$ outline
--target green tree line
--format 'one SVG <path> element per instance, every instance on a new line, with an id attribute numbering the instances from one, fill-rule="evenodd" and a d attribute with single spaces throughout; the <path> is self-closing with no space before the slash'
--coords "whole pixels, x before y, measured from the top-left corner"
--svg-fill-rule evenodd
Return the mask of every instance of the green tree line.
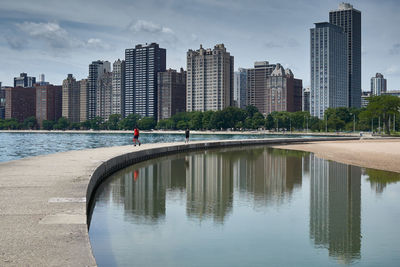
<path id="1" fill-rule="evenodd" d="M 198 111 L 177 113 L 170 118 L 157 121 L 152 117 L 141 117 L 135 113 L 124 118 L 118 114 L 111 115 L 107 121 L 99 117 L 79 123 L 72 123 L 63 117 L 56 121 L 43 121 L 41 129 L 48 130 L 85 129 L 102 130 L 131 130 L 136 126 L 143 130 L 157 129 L 166 130 L 183 130 L 187 128 L 194 130 L 245 130 L 264 129 L 274 131 L 303 131 L 307 130 L 315 132 L 362 131 L 384 132 L 390 134 L 398 130 L 400 123 L 400 98 L 388 95 L 370 97 L 368 107 L 360 109 L 340 107 L 327 109 L 323 119 L 310 116 L 309 112 L 273 112 L 265 117 L 253 106 L 248 106 L 244 109 L 233 107 L 228 107 L 220 111 L 210 111 L 202 112 Z M 0 129 L 40 129 L 35 117 L 30 117 L 21 123 L 14 119 L 0 120 Z"/>

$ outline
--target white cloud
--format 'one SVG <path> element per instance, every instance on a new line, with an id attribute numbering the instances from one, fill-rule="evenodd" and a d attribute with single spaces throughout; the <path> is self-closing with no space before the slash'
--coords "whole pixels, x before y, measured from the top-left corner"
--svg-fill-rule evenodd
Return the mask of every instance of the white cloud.
<path id="1" fill-rule="evenodd" d="M 389 67 L 385 70 L 385 73 L 389 75 L 400 74 L 400 70 L 399 66 L 393 65 Z"/>
<path id="2" fill-rule="evenodd" d="M 57 23 L 51 22 L 44 23 L 28 22 L 25 22 L 16 24 L 17 28 L 27 35 L 32 39 L 36 41 L 43 42 L 51 48 L 56 50 L 63 49 L 63 50 L 70 49 L 77 49 L 81 48 L 88 49 L 108 49 L 110 48 L 108 44 L 102 42 L 102 40 L 97 38 L 90 38 L 86 41 L 87 40 L 82 40 L 73 36 L 69 33 Z M 17 42 L 14 39 L 13 43 L 9 42 L 11 47 Z"/>
<path id="3" fill-rule="evenodd" d="M 172 34 L 174 34 L 173 30 L 170 28 L 159 25 L 154 23 L 150 21 L 140 20 L 139 20 L 134 24 L 132 24 L 129 28 L 134 31 L 137 32 L 159 33 Z"/>

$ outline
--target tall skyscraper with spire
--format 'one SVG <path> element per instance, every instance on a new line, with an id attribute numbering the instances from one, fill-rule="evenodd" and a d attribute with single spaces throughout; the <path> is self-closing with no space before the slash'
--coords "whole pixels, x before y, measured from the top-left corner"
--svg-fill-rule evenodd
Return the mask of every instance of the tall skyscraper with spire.
<path id="1" fill-rule="evenodd" d="M 329 23 L 342 27 L 347 38 L 347 57 L 348 79 L 348 106 L 359 108 L 361 107 L 361 12 L 348 3 L 341 3 L 337 10 L 330 11 L 329 16 Z"/>

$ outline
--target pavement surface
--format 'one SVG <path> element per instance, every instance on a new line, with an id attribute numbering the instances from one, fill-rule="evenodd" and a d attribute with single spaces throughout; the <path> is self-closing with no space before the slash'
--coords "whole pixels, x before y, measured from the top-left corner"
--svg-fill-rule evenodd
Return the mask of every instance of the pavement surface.
<path id="1" fill-rule="evenodd" d="M 88 198 L 105 176 L 132 163 L 165 153 L 177 153 L 184 150 L 202 149 L 235 145 L 266 144 L 281 142 L 294 142 L 305 141 L 305 139 L 276 139 L 266 139 L 192 142 L 188 146 L 182 143 L 156 144 L 145 144 L 141 146 L 133 146 L 111 147 L 88 150 L 71 151 L 48 155 L 27 158 L 20 160 L 0 163 L 0 266 L 97 266 L 92 253 L 88 234 L 87 219 L 87 212 Z"/>

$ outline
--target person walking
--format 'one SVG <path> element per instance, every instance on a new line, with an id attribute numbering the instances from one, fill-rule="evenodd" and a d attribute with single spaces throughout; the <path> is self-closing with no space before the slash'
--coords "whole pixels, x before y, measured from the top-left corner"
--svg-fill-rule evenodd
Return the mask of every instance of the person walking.
<path id="1" fill-rule="evenodd" d="M 133 140 L 134 144 L 135 147 L 137 142 L 138 142 L 139 147 L 141 144 L 139 140 L 139 128 L 138 130 L 137 125 L 134 130 L 134 136 Z"/>
<path id="2" fill-rule="evenodd" d="M 185 136 L 186 140 L 185 138 L 185 143 L 189 143 L 189 137 L 190 133 L 188 127 L 185 132 Z"/>

